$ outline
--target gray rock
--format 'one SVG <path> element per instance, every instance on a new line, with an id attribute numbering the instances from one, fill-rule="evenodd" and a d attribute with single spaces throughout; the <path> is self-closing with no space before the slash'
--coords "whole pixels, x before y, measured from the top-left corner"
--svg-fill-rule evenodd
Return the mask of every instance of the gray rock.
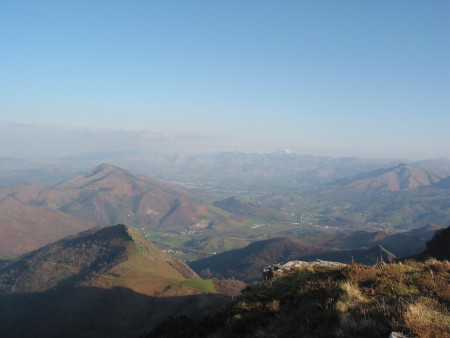
<path id="1" fill-rule="evenodd" d="M 262 271 L 264 280 L 268 281 L 292 271 L 299 271 L 311 268 L 320 267 L 344 267 L 348 264 L 319 260 L 311 262 L 299 261 L 291 261 L 283 263 L 280 263 L 266 267 L 264 267 Z"/>
<path id="2" fill-rule="evenodd" d="M 389 337 L 390 338 L 414 338 L 412 337 L 399 332 L 392 332 Z"/>

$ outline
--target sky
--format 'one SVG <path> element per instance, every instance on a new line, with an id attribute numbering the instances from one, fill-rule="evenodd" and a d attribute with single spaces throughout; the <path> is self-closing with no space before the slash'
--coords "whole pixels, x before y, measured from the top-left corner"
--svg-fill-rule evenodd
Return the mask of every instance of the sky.
<path id="1" fill-rule="evenodd" d="M 176 152 L 226 151 L 269 152 L 287 148 L 297 153 L 337 157 L 344 156 L 422 159 L 450 156 L 450 2 L 445 0 L 402 0 L 356 1 L 312 0 L 308 1 L 228 0 L 158 0 L 81 0 L 73 1 L 15 0 L 0 2 L 0 157 L 58 156 L 99 151 L 119 151 L 126 150 Z"/>

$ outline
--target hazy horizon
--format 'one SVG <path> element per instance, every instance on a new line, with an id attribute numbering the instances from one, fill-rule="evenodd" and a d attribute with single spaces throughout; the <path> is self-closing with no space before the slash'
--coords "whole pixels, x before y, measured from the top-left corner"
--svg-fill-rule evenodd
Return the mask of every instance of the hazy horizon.
<path id="1" fill-rule="evenodd" d="M 231 151 L 270 152 L 288 149 L 296 153 L 335 157 L 425 159 L 444 157 L 450 159 L 450 43 L 450 3 L 442 1 L 313 2 L 309 1 L 214 1 L 154 1 L 150 2 L 100 1 L 57 2 L 44 1 L 6 1 L 0 4 L 0 150 L 0 157 L 49 157 L 111 151 L 156 151 L 164 153 L 189 153 Z"/>

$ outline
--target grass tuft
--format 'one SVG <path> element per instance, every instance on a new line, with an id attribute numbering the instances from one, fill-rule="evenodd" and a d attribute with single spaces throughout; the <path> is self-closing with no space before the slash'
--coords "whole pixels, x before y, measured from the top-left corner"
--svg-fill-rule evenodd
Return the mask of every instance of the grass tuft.
<path id="1" fill-rule="evenodd" d="M 404 315 L 405 324 L 414 335 L 425 338 L 432 337 L 450 337 L 450 312 L 440 303 L 437 300 L 423 297 L 412 303 L 407 306 Z"/>

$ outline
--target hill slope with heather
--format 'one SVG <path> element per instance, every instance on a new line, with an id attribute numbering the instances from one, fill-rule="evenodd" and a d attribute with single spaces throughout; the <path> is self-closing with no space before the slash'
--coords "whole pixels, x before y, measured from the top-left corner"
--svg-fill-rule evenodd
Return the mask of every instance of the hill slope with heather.
<path id="1" fill-rule="evenodd" d="M 32 252 L 0 266 L 0 336 L 11 337 L 31 337 L 35 336 L 56 337 L 132 337 L 153 326 L 168 316 L 182 313 L 194 315 L 203 311 L 207 308 L 226 301 L 226 297 L 217 293 L 215 285 L 212 281 L 200 279 L 188 266 L 155 248 L 137 229 L 121 224 L 114 226 L 91 229 L 74 236 L 69 237 Z M 220 285 L 217 290 L 227 290 L 227 285 Z"/>

